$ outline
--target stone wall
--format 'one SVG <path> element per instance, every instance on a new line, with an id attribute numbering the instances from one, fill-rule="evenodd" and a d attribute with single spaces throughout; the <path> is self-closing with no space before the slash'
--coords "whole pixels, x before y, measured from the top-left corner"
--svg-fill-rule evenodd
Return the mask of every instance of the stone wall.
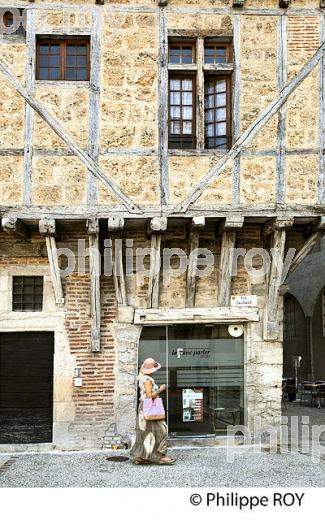
<path id="1" fill-rule="evenodd" d="M 90 352 L 91 333 L 90 324 L 90 281 L 87 260 L 84 273 L 75 271 L 63 278 L 65 305 L 62 311 L 55 306 L 44 240 L 36 231 L 32 231 L 31 238 L 21 242 L 0 232 L 0 330 L 55 330 L 54 417 L 54 445 L 65 448 L 104 447 L 110 443 L 109 439 L 118 437 L 121 442 L 129 443 L 134 435 L 137 390 L 138 344 L 142 327 L 133 323 L 133 308 L 147 308 L 148 277 L 141 282 L 134 263 L 133 272 L 126 276 L 127 306 L 117 308 L 112 276 L 101 276 L 101 351 L 97 353 Z M 256 294 L 261 322 L 245 324 L 245 352 L 246 424 L 251 426 L 255 415 L 260 416 L 264 425 L 269 425 L 279 420 L 281 402 L 280 398 L 282 371 L 282 344 L 280 340 L 270 342 L 263 339 L 263 312 L 266 300 L 266 288 L 265 279 L 249 278 L 241 256 L 238 260 L 238 269 L 232 284 L 232 294 Z M 44 310 L 40 313 L 17 313 L 11 311 L 11 275 L 44 274 L 45 278 Z M 216 307 L 221 242 L 213 223 L 208 223 L 201 236 L 200 246 L 211 250 L 214 257 L 215 269 L 206 277 L 197 279 L 196 307 Z M 164 286 L 160 279 L 160 307 L 165 308 L 185 308 L 185 274 L 172 278 L 170 284 Z M 82 240 L 87 248 L 87 236 L 81 223 L 62 227 L 58 247 L 71 249 L 79 261 L 77 240 Z M 248 250 L 254 247 L 262 247 L 263 243 L 260 226 L 255 224 L 247 224 L 237 235 L 236 247 Z M 189 252 L 185 227 L 175 225 L 164 234 L 162 247 L 181 248 L 186 257 Z M 144 225 L 137 228 L 124 231 L 123 240 L 133 241 L 133 251 L 150 246 Z M 302 243 L 301 231 L 288 231 L 288 246 L 300 247 Z M 73 387 L 74 370 L 81 367 L 83 382 L 83 387 Z M 261 266 L 261 258 L 255 257 L 252 265 L 257 269 Z M 279 320 L 282 321 L 282 306 L 279 310 Z M 65 269 L 66 264 L 62 256 L 61 265 Z M 148 268 L 148 256 L 143 265 Z M 176 258 L 171 268 L 177 268 Z"/>
<path id="2" fill-rule="evenodd" d="M 110 11 L 110 5 L 96 6 L 87 2 L 71 2 L 71 7 L 46 9 L 46 2 L 33 3 L 35 34 L 91 34 L 95 12 L 102 13 L 99 131 L 100 165 L 105 173 L 110 177 L 139 205 L 160 205 L 160 178 L 158 154 L 158 10 L 155 0 L 121 1 L 121 11 Z M 279 92 L 277 73 L 279 56 L 278 51 L 279 13 L 277 0 L 247 0 L 246 9 L 274 9 L 274 14 L 247 14 L 246 10 L 240 17 L 240 130 L 244 131 Z M 319 125 L 319 67 L 317 67 L 288 100 L 285 143 L 291 154 L 285 161 L 287 203 L 313 203 L 316 199 L 318 171 Z M 66 153 L 67 147 L 37 114 L 34 118 L 31 143 L 33 150 L 31 203 L 38 205 L 81 205 L 86 203 L 88 176 L 80 160 Z M 3 119 L 0 125 L 1 203 L 5 205 L 18 205 L 22 203 L 23 191 L 24 121 L 25 103 L 0 74 Z M 33 88 L 35 96 L 60 122 L 82 148 L 87 149 L 89 145 L 91 90 L 88 83 L 66 82 L 47 82 L 35 80 Z M 247 147 L 256 157 L 241 157 L 241 183 L 240 202 L 248 205 L 275 201 L 276 164 L 274 156 L 276 152 L 278 119 L 276 114 Z M 169 32 L 186 36 L 233 36 L 234 18 L 242 11 L 230 9 L 233 2 L 225 0 L 199 2 L 195 0 L 172 0 L 166 12 Z M 320 41 L 320 12 L 316 10 L 306 16 L 294 13 L 297 8 L 319 8 L 319 0 L 300 1 L 294 0 L 289 8 L 286 57 L 288 64 L 288 80 L 296 74 L 318 48 Z M 194 149 L 193 154 L 168 158 L 171 199 L 172 203 L 179 203 L 220 158 L 221 152 L 198 155 Z M 11 40 L 7 37 L 0 41 L 2 57 L 20 81 L 24 83 L 28 48 L 24 40 Z M 232 199 L 233 163 L 218 177 L 196 203 L 228 205 Z M 100 186 L 99 205 L 115 205 L 116 200 L 105 187 Z M 225 11 L 199 12 L 200 7 L 217 7 Z M 140 12 L 124 11 L 132 3 L 141 7 Z M 302 151 L 307 149 L 308 155 L 301 157 Z M 74 4 L 82 6 L 82 10 L 74 8 Z M 176 7 L 184 12 L 173 11 Z"/>

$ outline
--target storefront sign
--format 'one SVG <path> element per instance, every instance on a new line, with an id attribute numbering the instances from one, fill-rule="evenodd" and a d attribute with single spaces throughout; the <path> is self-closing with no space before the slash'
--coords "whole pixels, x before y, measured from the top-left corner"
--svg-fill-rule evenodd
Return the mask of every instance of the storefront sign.
<path id="1" fill-rule="evenodd" d="M 237 295 L 231 297 L 231 306 L 235 306 L 242 307 L 240 306 L 251 307 L 257 307 L 257 296 L 255 295 Z"/>

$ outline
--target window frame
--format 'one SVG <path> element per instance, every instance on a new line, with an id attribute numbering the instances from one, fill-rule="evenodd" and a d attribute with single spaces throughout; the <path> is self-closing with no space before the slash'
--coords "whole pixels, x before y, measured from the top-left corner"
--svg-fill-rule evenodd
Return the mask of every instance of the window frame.
<path id="1" fill-rule="evenodd" d="M 225 48 L 226 50 L 226 62 L 227 64 L 232 63 L 233 59 L 233 47 L 231 42 L 229 42 L 218 40 L 213 40 L 205 39 L 204 42 L 204 50 L 203 61 L 205 65 L 218 65 L 223 63 L 223 62 L 219 62 L 207 63 L 205 60 L 205 50 L 212 47 L 217 48 Z"/>
<path id="2" fill-rule="evenodd" d="M 197 54 L 196 43 L 197 42 L 192 39 L 188 40 L 184 39 L 180 40 L 172 39 L 169 38 L 168 43 L 168 64 L 171 65 L 181 66 L 185 68 L 185 67 L 189 66 L 194 65 L 197 63 Z M 178 47 L 176 46 L 185 47 L 191 47 L 192 49 L 192 62 L 190 63 L 183 63 L 182 61 L 179 63 L 173 63 L 170 61 L 171 55 L 171 47 Z"/>
<path id="3" fill-rule="evenodd" d="M 12 312 L 42 312 L 44 307 L 44 276 L 40 275 L 13 275 L 12 278 Z M 24 291 L 24 288 L 28 286 L 30 285 L 33 289 L 31 293 L 29 294 Z M 33 278 L 33 284 L 24 283 L 24 279 L 28 278 Z M 25 296 L 31 296 L 31 302 L 25 302 L 24 299 Z M 35 287 L 41 287 L 41 292 L 36 294 Z M 21 288 L 21 292 L 15 292 L 15 287 L 19 287 Z M 41 297 L 41 302 L 36 301 L 36 296 Z M 15 296 L 17 300 L 17 297 L 20 296 L 20 302 L 15 301 Z M 17 279 L 21 279 L 21 283 L 18 283 Z M 30 308 L 25 308 L 23 307 L 29 305 Z M 39 281 L 36 284 L 36 278 Z"/>
<path id="4" fill-rule="evenodd" d="M 36 80 L 43 81 L 62 81 L 66 82 L 75 81 L 80 82 L 84 81 L 89 82 L 90 80 L 90 38 L 85 38 L 85 36 L 80 37 L 76 36 L 77 37 L 65 38 L 57 38 L 53 37 L 41 38 L 37 38 L 36 45 Z M 67 45 L 86 45 L 86 63 L 87 79 L 66 79 L 66 55 L 67 57 L 66 49 Z M 52 45 L 59 45 L 59 53 L 60 61 L 59 65 L 60 73 L 60 78 L 55 79 L 47 78 L 40 78 L 40 46 L 45 44 Z"/>
<path id="5" fill-rule="evenodd" d="M 230 150 L 232 142 L 232 85 L 231 76 L 227 74 L 206 74 L 204 77 L 204 148 L 207 150 Z M 206 111 L 209 110 L 205 108 L 206 88 L 209 81 L 215 81 L 218 80 L 226 80 L 226 129 L 227 145 L 224 147 L 219 146 L 209 147 L 207 145 L 207 140 L 208 136 L 206 134 L 207 123 L 206 122 Z M 217 123 L 214 119 L 213 124 Z"/>
<path id="6" fill-rule="evenodd" d="M 197 112 L 196 85 L 196 74 L 183 70 L 185 72 L 170 73 L 168 79 L 168 149 L 171 150 L 175 149 L 186 150 L 195 150 L 197 147 Z M 192 134 L 171 134 L 171 120 L 170 113 L 171 103 L 171 97 L 170 80 L 179 80 L 190 79 L 192 82 Z M 186 147 L 182 146 L 184 138 L 191 139 L 192 143 L 192 147 Z M 179 138 L 180 145 L 175 147 L 171 146 L 171 140 Z M 181 123 L 183 121 L 182 116 L 180 119 Z M 180 109 L 182 108 L 182 104 L 180 104 Z"/>

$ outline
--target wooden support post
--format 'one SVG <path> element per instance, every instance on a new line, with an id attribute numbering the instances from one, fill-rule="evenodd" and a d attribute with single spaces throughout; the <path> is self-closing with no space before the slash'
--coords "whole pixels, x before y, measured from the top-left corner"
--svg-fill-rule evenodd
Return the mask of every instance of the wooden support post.
<path id="1" fill-rule="evenodd" d="M 191 228 L 189 238 L 189 262 L 187 272 L 186 295 L 186 307 L 195 307 L 196 280 L 196 275 L 198 255 L 196 251 L 199 247 L 200 232 L 205 226 L 205 217 L 193 217 L 191 224 Z"/>
<path id="2" fill-rule="evenodd" d="M 62 307 L 64 304 L 64 298 L 59 266 L 55 236 L 57 231 L 56 227 L 56 223 L 54 219 L 43 218 L 39 222 L 39 231 L 41 235 L 45 236 L 46 245 L 50 268 L 51 279 L 56 303 L 58 307 Z"/>
<path id="3" fill-rule="evenodd" d="M 277 199 L 277 203 L 281 204 L 285 203 L 285 152 L 286 130 L 286 105 L 283 105 L 279 110 L 278 117 L 277 140 L 277 155 L 276 159 L 277 163 L 276 170 L 277 168 L 277 179 L 276 183 Z M 286 14 L 278 18 L 278 40 L 277 63 L 277 80 L 278 90 L 280 93 L 287 83 L 287 30 L 288 18 Z"/>
<path id="4" fill-rule="evenodd" d="M 90 295 L 91 319 L 91 351 L 96 352 L 100 351 L 100 341 L 101 319 L 101 309 L 100 286 L 100 280 L 101 266 L 99 246 L 99 224 L 98 219 L 90 219 L 87 223 L 87 230 L 89 237 L 89 264 L 91 288 Z"/>
<path id="5" fill-rule="evenodd" d="M 120 218 L 110 217 L 108 220 L 108 228 L 109 236 L 112 242 L 112 253 L 113 275 L 116 299 L 118 304 L 119 305 L 127 306 L 127 301 L 125 278 L 123 264 L 123 248 L 122 244 L 121 231 L 124 226 L 124 219 Z"/>
<path id="6" fill-rule="evenodd" d="M 289 219 L 283 220 L 277 219 L 265 227 L 265 234 L 269 234 L 271 229 L 273 232 L 273 242 L 272 247 L 273 251 L 268 279 L 267 291 L 267 299 L 265 307 L 264 322 L 264 333 L 263 335 L 265 340 L 275 340 L 279 339 L 280 325 L 278 319 L 278 308 L 280 292 L 281 290 L 284 258 L 285 254 L 286 230 L 293 225 L 294 219 Z"/>
<path id="7" fill-rule="evenodd" d="M 197 41 L 197 78 L 196 82 L 197 94 L 197 116 L 196 120 L 197 130 L 197 149 L 205 149 L 205 122 L 204 99 L 204 69 L 203 71 L 204 63 L 204 37 L 199 37 Z"/>
<path id="8" fill-rule="evenodd" d="M 292 274 L 298 267 L 303 261 L 306 257 L 313 249 L 320 239 L 324 236 L 325 232 L 325 217 L 321 217 L 321 218 L 317 223 L 312 232 L 310 236 L 304 245 L 301 249 L 296 255 L 291 264 L 290 268 L 288 272 L 288 276 Z"/>
<path id="9" fill-rule="evenodd" d="M 234 65 L 233 78 L 233 103 L 232 118 L 233 140 L 236 141 L 240 137 L 241 119 L 241 14 L 237 14 L 233 16 L 233 61 Z M 240 204 L 241 180 L 241 154 L 238 154 L 238 156 L 234 158 L 233 175 L 232 189 L 233 193 L 232 201 L 234 206 Z"/>
<path id="10" fill-rule="evenodd" d="M 55 297 L 56 304 L 60 307 L 64 305 L 64 300 L 63 291 L 60 273 L 57 251 L 56 243 L 56 239 L 52 236 L 45 235 L 45 238 L 48 257 L 49 261 L 51 277 L 52 284 Z"/>
<path id="11" fill-rule="evenodd" d="M 154 217 L 149 224 L 148 231 L 151 235 L 150 271 L 148 290 L 148 308 L 159 308 L 159 282 L 160 278 L 161 256 L 161 242 L 162 234 L 167 228 L 167 217 Z"/>
<path id="12" fill-rule="evenodd" d="M 234 251 L 236 236 L 236 230 L 242 228 L 244 223 L 244 217 L 233 217 L 227 217 L 220 230 L 222 234 L 222 239 L 219 271 L 218 290 L 218 307 L 229 306 L 231 297 L 231 287 Z"/>
<path id="13" fill-rule="evenodd" d="M 159 30 L 158 43 L 159 47 L 158 66 L 158 116 L 157 120 L 158 126 L 159 150 L 160 187 L 161 195 L 161 204 L 167 204 L 170 202 L 169 183 L 168 132 L 168 19 L 164 5 L 167 5 L 167 0 L 163 0 L 159 3 L 158 20 Z"/>
<path id="14" fill-rule="evenodd" d="M 1 224 L 4 231 L 10 235 L 14 236 L 19 239 L 25 239 L 29 238 L 29 228 L 21 221 L 16 217 L 14 216 L 4 216 L 1 220 Z"/>

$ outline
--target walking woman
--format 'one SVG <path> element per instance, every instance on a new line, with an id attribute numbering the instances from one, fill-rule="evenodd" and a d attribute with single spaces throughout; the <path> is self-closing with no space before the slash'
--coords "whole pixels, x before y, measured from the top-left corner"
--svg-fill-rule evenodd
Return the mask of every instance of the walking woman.
<path id="1" fill-rule="evenodd" d="M 145 398 L 157 398 L 162 392 L 166 390 L 166 385 L 161 385 L 159 389 L 151 375 L 162 367 L 161 365 L 152 358 L 146 358 L 140 369 L 138 377 L 138 382 L 140 390 L 140 397 L 137 420 L 136 437 L 135 443 L 131 449 L 130 454 L 135 464 L 146 464 L 155 463 L 163 465 L 169 465 L 174 463 L 174 460 L 166 455 L 167 449 L 167 425 L 164 419 L 156 420 L 145 420 L 143 412 L 143 403 Z"/>

